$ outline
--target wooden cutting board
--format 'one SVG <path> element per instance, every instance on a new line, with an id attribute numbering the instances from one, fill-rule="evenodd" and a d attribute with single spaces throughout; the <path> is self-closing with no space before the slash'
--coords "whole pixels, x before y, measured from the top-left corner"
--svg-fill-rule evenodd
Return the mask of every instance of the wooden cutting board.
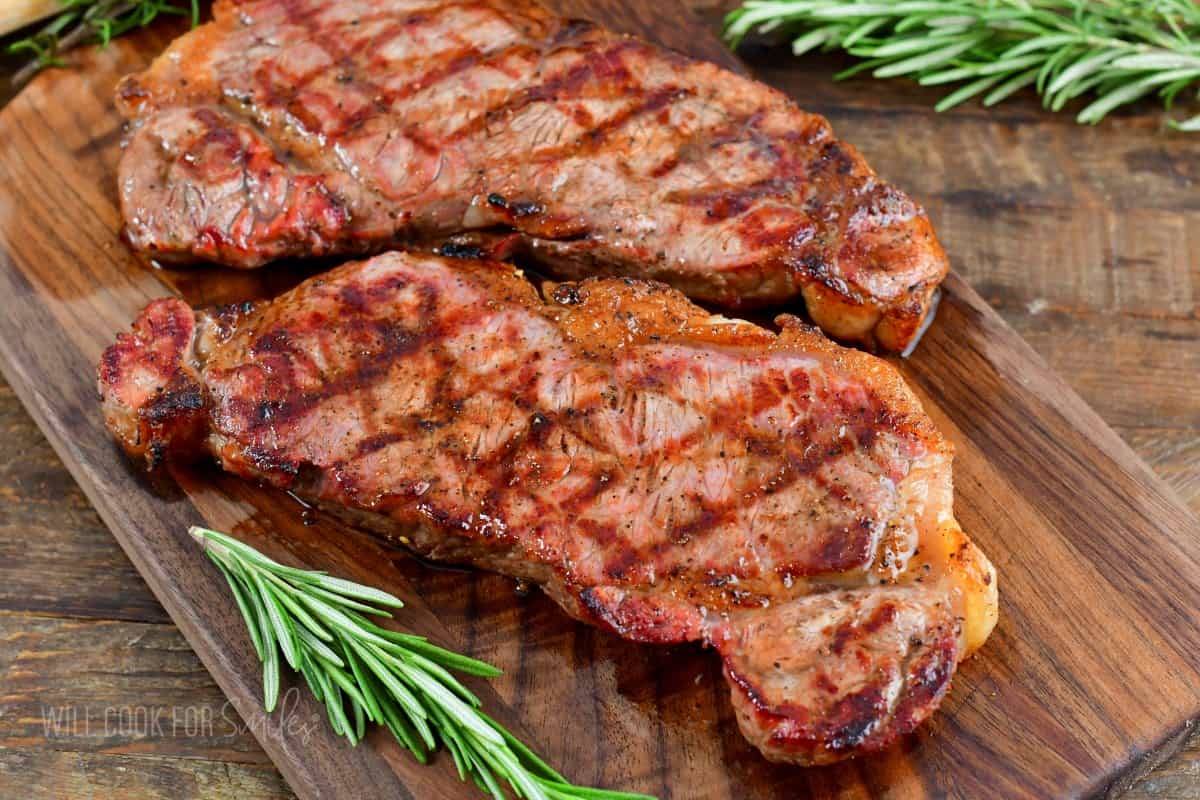
<path id="1" fill-rule="evenodd" d="M 251 273 L 206 269 L 188 272 L 150 271 L 139 264 L 120 241 L 114 186 L 122 123 L 110 105 L 116 78 L 145 65 L 179 29 L 160 27 L 83 58 L 83 69 L 44 74 L 0 115 L 0 367 L 139 570 L 298 794 L 307 798 L 453 798 L 473 796 L 444 757 L 422 768 L 378 731 L 356 749 L 330 734 L 320 707 L 299 691 L 286 695 L 283 712 L 261 713 L 259 667 L 227 588 L 184 531 L 197 521 L 228 530 L 277 557 L 390 589 L 409 602 L 398 623 L 504 667 L 504 678 L 474 685 L 491 711 L 577 782 L 656 793 L 665 798 L 929 797 L 1044 797 L 1106 794 L 1171 750 L 1200 709 L 1200 525 L 1118 438 L 959 277 L 950 276 L 936 323 L 903 370 L 957 450 L 957 517 L 1000 570 L 1002 617 L 983 652 L 962 667 L 941 712 L 916 735 L 881 756 L 833 767 L 807 770 L 769 765 L 738 734 L 716 658 L 695 648 L 638 647 L 574 623 L 537 592 L 527 595 L 497 576 L 428 567 L 298 506 L 290 497 L 196 467 L 149 479 L 120 455 L 102 427 L 94 385 L 94 366 L 102 350 L 149 299 L 175 291 L 197 305 L 261 296 L 291 285 L 304 270 L 294 265 Z M 738 68 L 723 46 L 672 2 L 596 0 L 551 5 Z"/>

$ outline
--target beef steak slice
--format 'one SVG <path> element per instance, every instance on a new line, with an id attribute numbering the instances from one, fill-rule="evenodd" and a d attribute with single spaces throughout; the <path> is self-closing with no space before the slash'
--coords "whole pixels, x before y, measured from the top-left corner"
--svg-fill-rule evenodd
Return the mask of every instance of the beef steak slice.
<path id="1" fill-rule="evenodd" d="M 815 765 L 882 748 L 929 716 L 945 693 L 957 662 L 982 644 L 997 618 L 993 567 L 961 530 L 952 515 L 951 451 L 893 367 L 871 355 L 839 347 L 794 318 L 780 317 L 781 333 L 707 313 L 664 285 L 615 277 L 557 284 L 542 298 L 510 265 L 390 252 L 336 269 L 272 301 L 197 312 L 176 298 L 154 301 L 103 356 L 98 380 L 107 424 L 128 452 L 149 459 L 214 457 L 229 472 L 283 487 L 435 559 L 468 563 L 536 582 L 571 615 L 632 640 L 651 643 L 704 642 L 720 652 L 742 732 L 770 759 Z"/>
<path id="2" fill-rule="evenodd" d="M 665 280 L 696 300 L 734 308 L 804 301 L 813 320 L 832 336 L 900 351 L 914 341 L 948 262 L 921 207 L 876 175 L 852 146 L 835 138 L 825 118 L 802 111 L 780 92 L 731 72 L 586 23 L 558 18 L 526 0 L 345 0 L 217 0 L 214 21 L 179 38 L 148 70 L 123 80 L 117 102 L 136 130 L 120 165 L 119 186 L 128 239 L 136 249 L 163 260 L 205 260 L 250 268 L 281 257 L 376 252 L 404 242 L 434 244 L 463 233 L 485 232 L 564 279 L 613 274 Z"/>

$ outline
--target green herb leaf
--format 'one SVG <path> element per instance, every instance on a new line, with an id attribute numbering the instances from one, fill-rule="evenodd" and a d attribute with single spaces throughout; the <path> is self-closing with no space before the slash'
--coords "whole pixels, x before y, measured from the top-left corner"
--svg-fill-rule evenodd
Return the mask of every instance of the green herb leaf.
<path id="1" fill-rule="evenodd" d="M 978 95 L 989 107 L 1030 86 L 1042 96 L 1045 106 L 1056 111 L 1085 94 L 1093 96 L 1076 118 L 1082 123 L 1095 123 L 1118 107 L 1156 91 L 1167 109 L 1180 93 L 1200 83 L 1200 4 L 1191 0 L 847 0 L 746 0 L 726 17 L 725 36 L 736 45 L 751 31 L 772 32 L 791 38 L 797 56 L 815 49 L 844 51 L 866 60 L 835 75 L 839 80 L 870 70 L 875 78 L 910 77 L 925 85 L 964 83 L 935 106 L 942 111 Z M 1195 117 L 1181 122 L 1167 121 L 1176 130 L 1196 131 Z"/>
<path id="2" fill-rule="evenodd" d="M 1186 132 L 1200 132 L 1200 114 L 1187 120 L 1181 121 L 1177 121 L 1172 119 L 1167 122 L 1173 129 Z"/>
<path id="3" fill-rule="evenodd" d="M 34 59 L 15 74 L 12 82 L 21 86 L 42 69 L 65 65 L 59 55 L 80 45 L 91 44 L 107 45 L 111 40 L 131 30 L 149 25 L 160 15 L 187 15 L 193 27 L 198 24 L 200 15 L 199 0 L 73 0 L 58 0 L 65 10 L 29 37 L 10 44 L 7 48 L 8 53 L 30 53 Z"/>
<path id="4" fill-rule="evenodd" d="M 436 646 L 419 636 L 387 630 L 362 615 L 388 615 L 380 606 L 399 608 L 402 604 L 394 595 L 321 573 L 283 565 L 228 535 L 202 528 L 189 530 L 226 578 L 263 666 L 264 705 L 269 713 L 277 705 L 281 681 L 279 653 L 302 676 L 318 701 L 325 705 L 331 728 L 355 745 L 364 738 L 367 721 L 386 726 L 399 743 L 425 764 L 429 751 L 445 745 L 464 783 L 468 780 L 490 796 L 505 800 L 507 784 L 513 797 L 529 800 L 655 800 L 648 796 L 572 785 L 478 707 L 481 701 L 450 672 L 488 677 L 501 674 L 494 666 Z"/>

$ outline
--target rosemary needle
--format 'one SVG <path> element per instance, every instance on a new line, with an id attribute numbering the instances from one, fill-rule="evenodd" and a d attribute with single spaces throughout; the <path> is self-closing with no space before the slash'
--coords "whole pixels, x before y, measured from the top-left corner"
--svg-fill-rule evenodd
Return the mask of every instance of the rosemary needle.
<path id="1" fill-rule="evenodd" d="M 1193 0 L 748 0 L 726 17 L 725 36 L 735 44 L 751 31 L 782 33 L 792 39 L 794 53 L 841 50 L 865 60 L 838 75 L 839 79 L 868 70 L 877 78 L 910 77 L 925 85 L 962 84 L 937 105 L 939 112 L 977 96 L 989 107 L 1026 88 L 1034 88 L 1047 108 L 1058 111 L 1071 101 L 1086 96 L 1088 101 L 1076 116 L 1077 122 L 1094 124 L 1118 107 L 1155 93 L 1169 110 L 1182 92 L 1200 94 L 1200 2 Z M 1200 132 L 1199 115 L 1183 121 L 1167 120 L 1173 129 Z"/>
<path id="2" fill-rule="evenodd" d="M 13 83 L 20 86 L 42 69 L 63 64 L 60 54 L 82 44 L 97 43 L 103 45 L 133 29 L 147 26 L 161 15 L 188 16 L 193 26 L 199 22 L 199 0 L 183 0 L 176 2 L 169 0 L 59 0 L 62 10 L 55 18 L 31 35 L 7 46 L 8 53 L 26 53 L 33 57 L 31 61 L 14 75 Z"/>
<path id="3" fill-rule="evenodd" d="M 275 708 L 279 696 L 281 661 L 302 675 L 318 700 L 326 707 L 332 729 L 355 745 L 364 738 L 367 721 L 386 727 L 423 764 L 440 744 L 448 751 L 463 781 L 470 780 L 497 800 L 505 800 L 505 784 L 513 796 L 527 800 L 655 800 L 645 795 L 574 786 L 480 709 L 480 701 L 451 672 L 491 678 L 501 674 L 493 665 L 438 647 L 419 636 L 397 632 L 375 625 L 366 615 L 391 617 L 386 609 L 403 607 L 401 600 L 386 592 L 317 572 L 284 566 L 234 538 L 206 528 L 194 527 L 188 529 L 226 578 L 264 670 L 264 702 L 268 713 Z"/>

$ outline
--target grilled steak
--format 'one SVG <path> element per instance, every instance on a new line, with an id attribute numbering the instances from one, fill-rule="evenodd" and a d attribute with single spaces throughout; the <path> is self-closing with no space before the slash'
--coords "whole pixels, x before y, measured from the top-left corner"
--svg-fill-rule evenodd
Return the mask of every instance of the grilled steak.
<path id="1" fill-rule="evenodd" d="M 781 333 L 709 314 L 664 285 L 614 277 L 554 285 L 545 302 L 511 266 L 390 252 L 310 280 L 274 301 L 196 312 L 177 299 L 155 300 L 103 356 L 98 375 L 107 425 L 130 453 L 150 460 L 212 456 L 229 472 L 284 487 L 435 559 L 469 563 L 539 583 L 569 614 L 632 640 L 653 643 L 703 641 L 721 653 L 742 731 L 770 759 L 816 764 L 882 748 L 927 717 L 943 697 L 957 662 L 984 641 L 996 619 L 996 587 L 992 567 L 961 531 L 952 514 L 951 452 L 892 366 L 867 354 L 841 348 L 794 318 L 780 317 Z"/>
<path id="2" fill-rule="evenodd" d="M 948 265 L 922 208 L 874 174 L 853 147 L 835 138 L 826 119 L 800 110 L 779 92 L 714 66 L 579 22 L 556 18 L 526 0 L 351 0 L 217 0 L 214 21 L 180 38 L 145 72 L 123 81 L 117 102 L 137 129 L 120 165 L 120 190 L 128 238 L 134 247 L 162 260 L 204 260 L 251 268 L 280 257 L 379 251 L 400 243 L 435 244 L 462 232 L 506 233 L 504 253 L 516 250 L 559 277 L 575 279 L 602 273 L 655 278 L 671 283 L 694 299 L 732 308 L 804 300 L 815 322 L 835 337 L 901 350 L 914 339 Z"/>

